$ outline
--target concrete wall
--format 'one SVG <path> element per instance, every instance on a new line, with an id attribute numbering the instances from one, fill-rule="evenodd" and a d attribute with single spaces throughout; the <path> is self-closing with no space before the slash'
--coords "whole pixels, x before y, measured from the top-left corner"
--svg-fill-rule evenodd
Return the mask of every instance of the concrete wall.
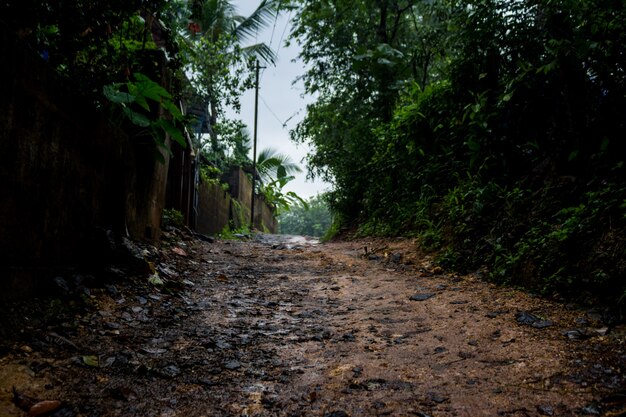
<path id="1" fill-rule="evenodd" d="M 197 231 L 204 234 L 211 235 L 219 233 L 229 224 L 236 229 L 249 225 L 250 219 L 250 206 L 252 186 L 250 181 L 241 168 L 237 167 L 230 171 L 225 178 L 229 185 L 229 191 L 224 191 L 218 184 L 199 184 L 199 206 L 197 224 Z M 277 223 L 272 209 L 258 195 L 255 199 L 255 218 L 254 225 L 257 230 L 272 233 L 277 232 Z"/>
<path id="2" fill-rule="evenodd" d="M 199 196 L 198 213 L 196 226 L 196 230 L 200 233 L 207 235 L 215 235 L 221 232 L 228 223 L 230 218 L 230 214 L 231 196 L 218 184 L 211 184 L 201 183 L 198 192 Z"/>
<path id="3" fill-rule="evenodd" d="M 155 162 L 153 142 L 150 138 L 131 139 L 120 130 L 110 126 L 106 116 L 74 93 L 71 83 L 58 78 L 34 52 L 16 43 L 12 36 L 0 30 L 0 54 L 3 58 L 0 71 L 0 295 L 17 286 L 26 291 L 45 273 L 28 273 L 79 263 L 98 262 L 100 255 L 95 244 L 104 230 L 112 230 L 122 235 L 127 229 L 134 238 L 158 239 L 168 165 Z"/>

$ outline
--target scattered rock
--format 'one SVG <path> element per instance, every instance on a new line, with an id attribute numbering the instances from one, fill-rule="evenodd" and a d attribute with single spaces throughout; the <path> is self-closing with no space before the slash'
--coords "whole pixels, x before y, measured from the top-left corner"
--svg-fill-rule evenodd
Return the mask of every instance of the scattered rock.
<path id="1" fill-rule="evenodd" d="M 355 334 L 347 333 L 343 335 L 342 336 L 341 338 L 343 341 L 352 342 L 356 341 L 356 337 L 353 335 Z"/>
<path id="2" fill-rule="evenodd" d="M 431 293 L 422 293 L 413 295 L 409 298 L 412 301 L 424 301 L 429 299 L 435 296 L 437 294 Z"/>
<path id="3" fill-rule="evenodd" d="M 236 370 L 240 368 L 241 368 L 241 363 L 235 360 L 233 360 L 226 362 L 224 365 L 225 368 L 229 370 Z"/>
<path id="4" fill-rule="evenodd" d="M 397 253 L 391 253 L 393 254 L 389 255 L 389 262 L 394 263 L 400 263 L 402 259 L 402 255 L 403 254 L 395 252 Z"/>
<path id="5" fill-rule="evenodd" d="M 175 365 L 171 364 L 162 368 L 160 368 L 157 372 L 160 376 L 168 378 L 174 378 L 180 375 L 181 373 L 180 369 Z"/>
<path id="6" fill-rule="evenodd" d="M 544 320 L 537 316 L 528 312 L 522 311 L 516 314 L 516 320 L 519 324 L 528 325 L 538 329 L 541 329 L 549 327 L 553 325 L 553 322 L 549 320 Z"/>
<path id="7" fill-rule="evenodd" d="M 538 411 L 540 415 L 551 416 L 555 415 L 554 414 L 554 408 L 550 406 L 546 405 L 538 405 L 537 407 L 537 411 Z"/>
<path id="8" fill-rule="evenodd" d="M 351 417 L 344 411 L 331 411 L 333 412 L 328 412 L 323 415 L 325 417 Z"/>
<path id="9" fill-rule="evenodd" d="M 539 320 L 539 321 L 532 323 L 532 327 L 539 329 L 541 329 L 549 327 L 553 325 L 553 322 L 549 320 Z"/>
<path id="10" fill-rule="evenodd" d="M 587 339 L 591 337 L 591 335 L 583 329 L 574 329 L 567 331 L 563 332 L 564 336 L 571 340 L 582 340 Z"/>
<path id="11" fill-rule="evenodd" d="M 592 403 L 584 407 L 580 410 L 582 415 L 588 415 L 599 416 L 603 413 L 600 407 L 596 402 L 592 402 Z"/>
<path id="12" fill-rule="evenodd" d="M 448 398 L 436 393 L 432 392 L 431 391 L 428 395 L 429 400 L 437 404 L 441 404 L 448 401 Z"/>
<path id="13" fill-rule="evenodd" d="M 540 318 L 533 314 L 523 311 L 516 313 L 516 320 L 519 324 L 530 325 L 538 321 L 540 321 Z"/>

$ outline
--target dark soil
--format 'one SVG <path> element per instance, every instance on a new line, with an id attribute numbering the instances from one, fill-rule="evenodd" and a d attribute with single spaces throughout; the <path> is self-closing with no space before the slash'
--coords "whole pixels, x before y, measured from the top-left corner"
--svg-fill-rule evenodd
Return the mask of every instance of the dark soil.
<path id="1" fill-rule="evenodd" d="M 172 233 L 161 249 L 144 248 L 133 269 L 112 268 L 106 285 L 99 279 L 64 277 L 58 283 L 63 292 L 59 297 L 4 304 L 0 348 L 0 416 L 22 416 L 27 414 L 13 404 L 14 386 L 24 410 L 41 400 L 58 400 L 63 403 L 45 416 L 267 416 L 535 416 L 622 415 L 626 413 L 624 327 L 605 325 L 601 311 L 578 309 L 484 282 L 476 275 L 456 276 L 433 266 L 411 241 L 367 241 L 320 244 L 308 239 L 261 235 L 249 241 L 219 241 L 211 243 Z"/>

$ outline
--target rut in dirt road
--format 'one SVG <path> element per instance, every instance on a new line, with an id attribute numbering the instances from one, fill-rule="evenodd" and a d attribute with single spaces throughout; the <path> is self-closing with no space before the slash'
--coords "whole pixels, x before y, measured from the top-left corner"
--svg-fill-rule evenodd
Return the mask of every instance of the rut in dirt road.
<path id="1" fill-rule="evenodd" d="M 58 344 L 33 342 L 4 357 L 2 364 L 25 363 L 35 374 L 18 388 L 41 395 L 35 388 L 47 385 L 46 397 L 66 400 L 65 415 L 106 416 L 485 416 L 599 415 L 621 405 L 595 401 L 624 387 L 622 334 L 609 332 L 593 313 L 574 309 L 480 281 L 476 275 L 452 276 L 431 265 L 410 241 L 334 243 L 322 244 L 305 239 L 262 235 L 251 241 L 183 242 L 162 249 L 157 270 L 181 287 L 174 292 L 160 285 L 121 284 L 94 292 L 95 310 L 78 317 L 75 330 L 64 322 L 51 329 L 76 345 L 76 349 Z M 96 365 L 83 358 L 96 357 Z"/>

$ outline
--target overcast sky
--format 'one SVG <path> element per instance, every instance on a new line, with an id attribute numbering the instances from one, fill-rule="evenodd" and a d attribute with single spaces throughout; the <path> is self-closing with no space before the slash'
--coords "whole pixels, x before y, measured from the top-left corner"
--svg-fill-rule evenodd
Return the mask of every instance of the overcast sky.
<path id="1" fill-rule="evenodd" d="M 329 185 L 317 179 L 313 182 L 306 180 L 306 168 L 304 158 L 308 151 L 306 145 L 297 145 L 289 139 L 289 133 L 305 115 L 306 104 L 312 101 L 311 97 L 303 97 L 303 87 L 301 83 L 293 85 L 294 80 L 305 71 L 301 62 L 291 62 L 297 58 L 299 46 L 292 44 L 289 48 L 284 45 L 290 31 L 290 14 L 284 13 L 279 16 L 275 24 L 258 34 L 258 42 L 264 42 L 277 52 L 278 60 L 275 67 L 270 66 L 261 71 L 259 101 L 258 136 L 258 150 L 269 147 L 277 149 L 281 153 L 287 154 L 304 169 L 302 174 L 296 174 L 296 179 L 285 187 L 285 191 L 294 191 L 303 198 L 308 198 L 329 189 Z M 252 135 L 254 123 L 254 91 L 250 90 L 241 99 L 241 115 L 229 114 L 229 116 L 239 118 L 247 125 Z M 259 5 L 259 0 L 235 0 L 231 2 L 236 6 L 238 14 L 248 17 Z"/>

